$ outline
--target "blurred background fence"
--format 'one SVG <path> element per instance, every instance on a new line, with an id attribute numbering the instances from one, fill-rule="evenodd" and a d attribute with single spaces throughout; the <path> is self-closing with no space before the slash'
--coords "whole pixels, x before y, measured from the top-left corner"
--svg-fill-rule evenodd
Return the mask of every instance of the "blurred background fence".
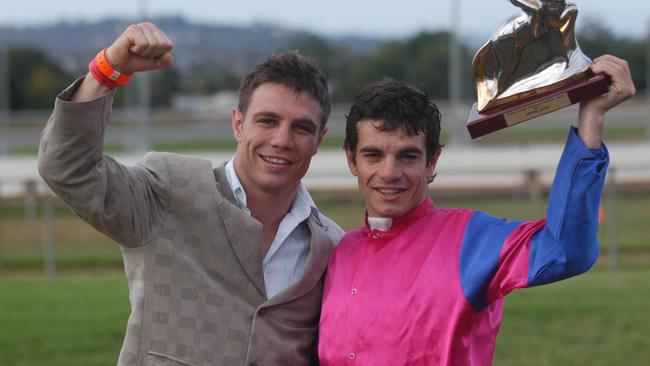
<path id="1" fill-rule="evenodd" d="M 545 202 L 562 146 L 559 142 L 567 132 L 567 123 L 546 116 L 547 120 L 533 121 L 471 143 L 448 143 L 438 164 L 436 181 L 431 185 L 432 197 L 444 205 L 480 208 L 511 219 L 540 217 L 544 214 Z M 48 276 L 54 275 L 57 268 L 109 267 L 121 269 L 119 253 L 109 240 L 81 223 L 49 190 L 37 175 L 35 154 L 17 154 L 0 158 L 0 277 L 3 270 L 41 270 Z M 650 200 L 650 141 L 645 139 L 643 129 L 648 127 L 643 124 L 630 124 L 629 120 L 641 120 L 640 116 L 628 118 L 647 106 L 631 103 L 626 109 L 611 117 L 607 127 L 620 132 L 608 144 L 612 157 L 601 213 L 602 229 L 601 241 L 607 269 L 619 269 L 622 254 L 624 268 L 629 261 L 639 264 L 639 258 L 650 258 L 650 233 L 643 224 L 635 228 L 633 213 L 647 218 L 650 211 L 644 207 L 631 207 Z M 314 159 L 304 182 L 335 219 L 344 227 L 351 228 L 360 225 L 363 211 L 355 180 L 349 172 L 341 149 L 343 126 L 341 108 L 337 109 L 329 123 L 331 131 L 320 152 Z M 193 154 L 211 160 L 215 166 L 231 158 L 233 154 L 229 123 L 210 121 L 195 117 L 161 114 L 160 119 L 148 131 L 156 131 L 147 138 L 154 147 Z M 126 164 L 135 164 L 141 153 L 128 152 L 133 145 L 119 136 L 129 128 L 118 111 L 116 126 L 111 125 L 106 143 L 113 156 Z M 40 117 L 41 123 L 28 129 L 14 129 L 20 138 L 11 137 L 12 150 L 36 146 L 47 115 L 33 115 L 29 118 Z M 348 204 L 356 205 L 355 216 L 348 215 Z M 571 110 L 553 115 L 556 119 L 563 118 L 562 113 L 569 115 Z M 629 123 L 618 123 L 622 115 Z"/>

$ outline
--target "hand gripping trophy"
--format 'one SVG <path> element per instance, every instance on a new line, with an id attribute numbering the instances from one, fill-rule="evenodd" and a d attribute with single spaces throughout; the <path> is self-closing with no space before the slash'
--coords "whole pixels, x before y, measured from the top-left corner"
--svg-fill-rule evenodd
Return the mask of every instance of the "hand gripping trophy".
<path id="1" fill-rule="evenodd" d="M 472 68 L 473 80 L 476 88 L 477 100 L 470 115 L 468 127 L 473 138 L 504 128 L 607 92 L 607 82 L 604 75 L 594 75 L 588 70 L 591 60 L 582 53 L 575 36 L 575 27 L 578 11 L 574 4 L 568 4 L 563 0 L 509 0 L 516 6 L 522 9 L 521 13 L 505 21 L 474 57 Z"/>

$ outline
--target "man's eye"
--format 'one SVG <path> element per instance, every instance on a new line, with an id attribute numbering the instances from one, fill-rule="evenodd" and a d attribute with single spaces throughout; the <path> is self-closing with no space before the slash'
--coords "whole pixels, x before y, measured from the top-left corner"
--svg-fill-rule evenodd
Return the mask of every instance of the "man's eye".
<path id="1" fill-rule="evenodd" d="M 298 125 L 294 128 L 299 131 L 303 133 L 313 134 L 314 130 L 313 126 L 307 125 Z"/>
<path id="2" fill-rule="evenodd" d="M 260 119 L 259 118 L 258 123 L 262 124 L 269 125 L 274 123 L 274 120 L 272 119 Z"/>

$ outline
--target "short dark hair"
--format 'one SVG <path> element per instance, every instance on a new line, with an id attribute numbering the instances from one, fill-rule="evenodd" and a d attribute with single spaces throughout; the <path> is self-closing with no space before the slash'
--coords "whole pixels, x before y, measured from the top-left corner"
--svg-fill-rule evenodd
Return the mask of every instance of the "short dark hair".
<path id="1" fill-rule="evenodd" d="M 429 163 L 438 149 L 443 146 L 439 143 L 441 127 L 441 117 L 438 107 L 431 101 L 427 92 L 391 78 L 384 78 L 362 88 L 354 99 L 349 113 L 346 117 L 346 133 L 344 146 L 352 151 L 354 158 L 358 142 L 358 130 L 357 125 L 360 120 L 367 119 L 382 121 L 381 125 L 376 127 L 381 131 L 393 131 L 401 127 L 410 135 L 425 134 L 427 163 Z"/>
<path id="2" fill-rule="evenodd" d="M 254 70 L 242 79 L 239 92 L 239 108 L 242 113 L 245 113 L 249 105 L 252 94 L 257 87 L 267 82 L 283 84 L 297 92 L 306 92 L 313 96 L 319 103 L 322 110 L 321 127 L 324 127 L 330 113 L 331 107 L 331 99 L 328 88 L 327 78 L 318 66 L 315 60 L 309 57 L 303 56 L 296 51 L 289 51 L 276 54 L 271 56 L 262 63 L 256 66 Z"/>

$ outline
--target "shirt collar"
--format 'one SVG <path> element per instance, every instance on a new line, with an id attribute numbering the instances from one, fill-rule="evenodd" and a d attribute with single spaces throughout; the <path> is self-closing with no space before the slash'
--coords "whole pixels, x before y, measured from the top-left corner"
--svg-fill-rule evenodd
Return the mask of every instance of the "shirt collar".
<path id="1" fill-rule="evenodd" d="M 316 206 L 312 198 L 301 181 L 297 190 L 289 212 L 293 215 L 295 215 L 303 220 L 308 218 L 310 214 L 314 214 L 319 221 L 320 219 Z M 251 214 L 250 210 L 247 205 L 247 198 L 246 193 L 238 177 L 234 167 L 234 156 L 225 166 L 225 171 L 228 182 L 237 202 L 237 205 L 249 215 Z"/>
<path id="2" fill-rule="evenodd" d="M 242 185 L 235 171 L 234 166 L 234 157 L 226 164 L 225 169 L 226 176 L 231 189 L 235 197 L 238 207 L 243 210 L 250 216 L 251 213 L 247 206 L 247 197 Z"/>
<path id="3" fill-rule="evenodd" d="M 379 217 L 373 217 L 367 216 L 366 219 L 367 225 L 371 228 L 369 229 L 387 232 L 391 229 L 393 219 L 391 218 Z"/>
<path id="4" fill-rule="evenodd" d="M 377 230 L 387 232 L 391 232 L 398 231 L 423 217 L 431 210 L 435 208 L 435 206 L 431 198 L 427 196 L 427 198 L 420 204 L 401 216 L 393 218 L 369 217 L 366 210 L 365 220 L 366 226 L 369 230 Z"/>

